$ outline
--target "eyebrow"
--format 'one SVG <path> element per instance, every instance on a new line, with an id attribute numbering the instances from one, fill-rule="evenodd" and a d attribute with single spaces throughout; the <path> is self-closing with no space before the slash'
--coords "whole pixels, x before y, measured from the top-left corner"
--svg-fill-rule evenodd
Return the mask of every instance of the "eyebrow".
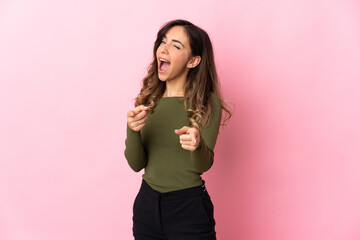
<path id="1" fill-rule="evenodd" d="M 171 40 L 174 42 L 176 42 L 180 44 L 185 48 L 185 47 L 181 42 L 181 41 L 174 39 Z M 163 37 L 167 39 L 167 36 L 166 35 Z"/>

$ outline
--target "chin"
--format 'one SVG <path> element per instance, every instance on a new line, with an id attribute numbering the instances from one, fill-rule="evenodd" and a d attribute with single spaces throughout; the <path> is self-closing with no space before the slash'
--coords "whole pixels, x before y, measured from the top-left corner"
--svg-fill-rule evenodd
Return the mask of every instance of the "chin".
<path id="1" fill-rule="evenodd" d="M 163 75 L 158 74 L 158 77 L 160 81 L 165 82 L 167 81 L 167 77 L 165 76 L 161 76 Z"/>

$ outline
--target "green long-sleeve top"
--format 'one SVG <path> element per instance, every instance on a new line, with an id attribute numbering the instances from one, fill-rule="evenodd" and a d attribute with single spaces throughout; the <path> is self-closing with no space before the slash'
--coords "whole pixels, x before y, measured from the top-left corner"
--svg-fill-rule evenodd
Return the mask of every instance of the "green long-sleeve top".
<path id="1" fill-rule="evenodd" d="M 161 192 L 167 192 L 201 185 L 202 181 L 201 174 L 210 169 L 214 160 L 214 149 L 220 125 L 222 109 L 219 97 L 214 94 L 211 94 L 212 113 L 208 125 L 204 126 L 200 133 L 200 142 L 196 150 L 192 151 L 186 150 L 181 147 L 179 136 L 173 131 L 184 126 L 190 126 L 184 104 L 183 97 L 169 97 L 161 98 L 152 112 L 148 116 L 145 126 L 138 132 L 133 130 L 127 126 L 127 137 L 125 141 L 125 149 L 124 153 L 130 167 L 137 172 L 145 168 L 143 179 L 155 190 Z"/>

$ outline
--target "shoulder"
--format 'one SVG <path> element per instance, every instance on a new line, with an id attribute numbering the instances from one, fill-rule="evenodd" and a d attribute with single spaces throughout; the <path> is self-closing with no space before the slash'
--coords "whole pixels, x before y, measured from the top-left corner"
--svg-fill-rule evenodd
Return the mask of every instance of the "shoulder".
<path id="1" fill-rule="evenodd" d="M 221 106 L 222 106 L 220 97 L 216 94 L 212 92 L 210 95 L 211 107 L 214 109 L 218 109 L 220 108 L 221 110 Z"/>
<path id="2" fill-rule="evenodd" d="M 216 139 L 216 138 L 218 134 L 220 125 L 221 125 L 222 111 L 222 103 L 221 98 L 216 94 L 211 92 L 210 97 L 210 105 L 211 105 L 209 114 L 209 118 L 208 118 L 206 123 L 202 129 L 201 133 L 207 143 L 207 144 L 212 150 L 215 145 Z"/>
<path id="3" fill-rule="evenodd" d="M 222 116 L 222 102 L 220 97 L 216 94 L 212 92 L 210 95 L 210 102 L 211 106 L 210 121 L 212 121 L 219 122 Z"/>

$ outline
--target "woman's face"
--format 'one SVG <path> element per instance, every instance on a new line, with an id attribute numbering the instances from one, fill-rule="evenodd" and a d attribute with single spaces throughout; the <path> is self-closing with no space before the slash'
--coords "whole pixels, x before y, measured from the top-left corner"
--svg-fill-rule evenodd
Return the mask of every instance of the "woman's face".
<path id="1" fill-rule="evenodd" d="M 163 38 L 161 43 L 156 51 L 156 55 L 158 63 L 158 76 L 161 81 L 179 80 L 177 79 L 185 80 L 190 66 L 191 68 L 191 50 L 189 40 L 185 28 L 182 26 L 175 26 L 168 30 L 168 31 Z"/>

